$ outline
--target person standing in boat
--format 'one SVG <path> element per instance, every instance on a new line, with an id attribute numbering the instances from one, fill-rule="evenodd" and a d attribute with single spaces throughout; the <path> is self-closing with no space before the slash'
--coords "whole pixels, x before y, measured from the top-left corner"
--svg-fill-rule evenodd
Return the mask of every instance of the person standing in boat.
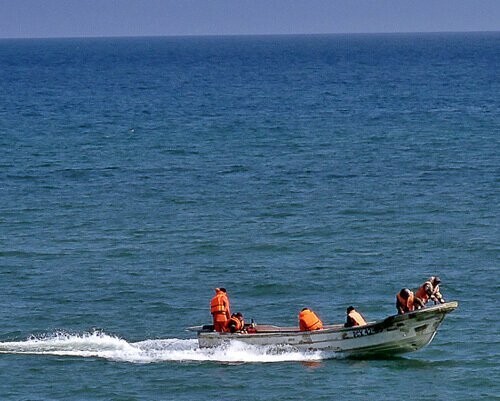
<path id="1" fill-rule="evenodd" d="M 210 308 L 213 319 L 214 330 L 218 332 L 223 332 L 228 331 L 227 324 L 231 316 L 229 299 L 225 288 L 215 288 L 215 295 L 212 299 L 210 304 Z"/>
<path id="2" fill-rule="evenodd" d="M 367 323 L 363 316 L 358 312 L 357 312 L 353 306 L 349 306 L 346 310 L 346 322 L 343 327 L 349 328 L 347 327 L 362 326 L 367 324 Z"/>
<path id="3" fill-rule="evenodd" d="M 318 330 L 323 328 L 323 323 L 319 318 L 311 309 L 307 308 L 303 308 L 299 314 L 299 325 L 300 331 L 307 331 Z"/>
<path id="4" fill-rule="evenodd" d="M 415 296 L 413 292 L 407 288 L 403 288 L 396 296 L 396 307 L 398 311 L 398 314 L 402 314 L 410 312 L 416 310 L 414 309 L 419 309 L 425 305 L 417 298 Z"/>
<path id="5" fill-rule="evenodd" d="M 438 276 L 431 276 L 427 281 L 423 283 L 421 287 L 416 291 L 415 296 L 421 301 L 423 305 L 426 305 L 430 300 L 434 301 L 434 304 L 440 303 L 444 303 L 445 301 L 440 292 L 439 285 L 441 281 Z"/>

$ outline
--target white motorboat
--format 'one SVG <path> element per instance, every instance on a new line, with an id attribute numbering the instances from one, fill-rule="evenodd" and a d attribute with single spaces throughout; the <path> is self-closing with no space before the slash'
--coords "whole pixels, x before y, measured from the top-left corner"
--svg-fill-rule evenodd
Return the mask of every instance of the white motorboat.
<path id="1" fill-rule="evenodd" d="M 198 332 L 199 348 L 217 347 L 232 341 L 237 341 L 256 346 L 262 346 L 291 347 L 298 350 L 318 350 L 339 353 L 347 357 L 363 357 L 396 355 L 415 351 L 425 346 L 431 342 L 446 314 L 458 308 L 458 302 L 454 301 L 428 307 L 401 315 L 393 315 L 379 321 L 371 322 L 363 326 L 347 328 L 340 324 L 334 325 L 326 325 L 323 329 L 312 331 L 300 331 L 298 327 L 282 327 L 258 324 L 246 325 L 242 332 L 230 333 L 215 332 L 212 325 L 196 326 L 187 329 Z"/>

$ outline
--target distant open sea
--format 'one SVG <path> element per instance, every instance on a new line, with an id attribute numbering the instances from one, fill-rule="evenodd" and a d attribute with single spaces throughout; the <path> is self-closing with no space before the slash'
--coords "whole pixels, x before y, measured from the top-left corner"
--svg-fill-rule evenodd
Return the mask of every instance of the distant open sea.
<path id="1" fill-rule="evenodd" d="M 500 33 L 424 34 L 0 40 L 0 400 L 441 400 L 500 400 L 500 327 L 498 318 L 500 236 Z M 396 358 L 373 360 L 329 359 L 321 353 L 274 352 L 241 346 L 209 350 L 198 350 L 195 335 L 184 328 L 211 322 L 208 304 L 215 286 L 227 287 L 234 310 L 259 323 L 295 326 L 299 309 L 309 305 L 327 323 L 344 322 L 346 306 L 353 304 L 371 321 L 395 313 L 395 294 L 403 287 L 417 288 L 429 275 L 440 275 L 445 299 L 460 301 L 459 308 L 445 319 L 434 341 L 422 351 Z"/>

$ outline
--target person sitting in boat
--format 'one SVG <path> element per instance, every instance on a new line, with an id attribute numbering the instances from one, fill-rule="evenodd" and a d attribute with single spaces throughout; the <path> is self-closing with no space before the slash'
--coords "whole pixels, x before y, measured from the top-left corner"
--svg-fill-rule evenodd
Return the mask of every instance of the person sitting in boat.
<path id="1" fill-rule="evenodd" d="M 228 331 L 232 333 L 239 332 L 243 330 L 244 328 L 244 320 L 243 315 L 239 312 L 232 314 L 231 317 L 228 322 L 227 327 Z"/>
<path id="2" fill-rule="evenodd" d="M 307 308 L 303 308 L 299 314 L 299 325 L 300 331 L 307 331 L 318 330 L 323 328 L 323 323 L 319 318 L 311 309 Z"/>
<path id="3" fill-rule="evenodd" d="M 357 312 L 353 306 L 349 306 L 346 310 L 346 322 L 343 327 L 349 328 L 347 327 L 362 326 L 367 324 L 367 323 L 363 316 L 358 312 Z"/>
<path id="4" fill-rule="evenodd" d="M 227 323 L 231 316 L 230 309 L 230 304 L 226 289 L 224 288 L 216 288 L 215 291 L 216 295 L 212 298 L 210 306 L 213 319 L 214 330 L 218 332 L 227 332 Z"/>
<path id="5" fill-rule="evenodd" d="M 444 303 L 445 301 L 440 292 L 439 285 L 441 281 L 438 276 L 431 276 L 427 281 L 423 283 L 421 287 L 416 291 L 415 296 L 421 301 L 423 305 L 426 305 L 430 300 L 434 301 L 434 304 L 440 303 Z"/>
<path id="6" fill-rule="evenodd" d="M 419 309 L 425 305 L 417 298 L 415 296 L 413 292 L 407 288 L 403 288 L 396 296 L 396 307 L 398 311 L 398 314 L 402 314 L 410 312 L 416 310 L 414 309 Z"/>

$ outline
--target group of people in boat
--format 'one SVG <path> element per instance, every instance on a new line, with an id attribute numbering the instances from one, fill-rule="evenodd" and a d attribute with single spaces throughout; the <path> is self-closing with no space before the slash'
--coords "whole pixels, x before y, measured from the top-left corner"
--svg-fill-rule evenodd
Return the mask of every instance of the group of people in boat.
<path id="1" fill-rule="evenodd" d="M 438 276 L 432 276 L 418 288 L 415 293 L 407 288 L 403 288 L 396 296 L 396 307 L 399 315 L 423 308 L 431 299 L 436 304 L 445 302 L 439 287 L 441 281 Z"/>
<path id="2" fill-rule="evenodd" d="M 309 308 L 303 308 L 299 314 L 299 327 L 300 331 L 307 331 L 318 330 L 323 328 L 323 324 L 319 317 L 316 314 L 316 313 Z M 349 306 L 346 310 L 346 321 L 344 327 L 362 326 L 367 324 L 365 319 L 353 306 Z"/>
<path id="3" fill-rule="evenodd" d="M 399 314 L 407 313 L 424 307 L 431 300 L 436 304 L 445 302 L 439 288 L 440 280 L 439 276 L 432 276 L 426 281 L 414 292 L 407 288 L 403 288 L 396 296 L 396 307 Z M 215 288 L 215 294 L 210 303 L 210 309 L 213 319 L 214 330 L 218 332 L 228 332 L 233 333 L 245 330 L 252 330 L 252 326 L 245 328 L 244 316 L 239 312 L 231 314 L 229 297 L 228 297 L 226 288 Z M 323 329 L 323 323 L 313 310 L 309 308 L 303 308 L 299 313 L 298 317 L 299 327 L 300 331 L 308 331 Z M 365 319 L 353 306 L 349 306 L 346 310 L 346 320 L 344 327 L 362 326 L 367 324 Z"/>

